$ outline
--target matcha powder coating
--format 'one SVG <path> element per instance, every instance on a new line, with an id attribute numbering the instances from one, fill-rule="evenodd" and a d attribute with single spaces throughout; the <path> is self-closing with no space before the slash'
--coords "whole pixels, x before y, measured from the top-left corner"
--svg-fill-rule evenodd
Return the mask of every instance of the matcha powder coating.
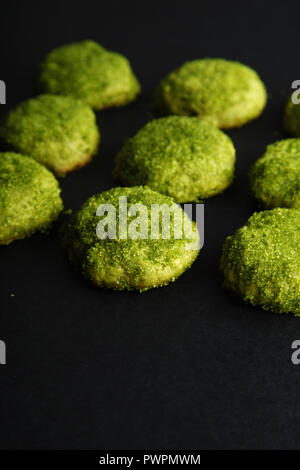
<path id="1" fill-rule="evenodd" d="M 147 185 L 156 190 L 173 198 L 178 202 L 186 202 L 195 201 L 212 196 L 221 192 L 231 183 L 234 175 L 235 155 L 235 150 L 230 138 L 221 131 L 207 122 L 194 117 L 176 116 L 171 116 L 151 121 L 132 138 L 127 141 L 116 158 L 114 174 L 123 184 L 130 185 L 142 184 Z"/>
<path id="2" fill-rule="evenodd" d="M 267 150 L 263 156 L 255 162 L 250 171 L 250 182 L 253 194 L 262 204 L 266 208 L 283 207 L 300 208 L 300 139 L 286 139 L 274 143 L 268 146 Z"/>
<path id="3" fill-rule="evenodd" d="M 155 107 L 166 113 L 185 115 L 196 115 L 207 120 L 218 127 L 225 128 L 238 127 L 259 116 L 265 106 L 267 97 L 264 85 L 255 71 L 249 67 L 240 63 L 217 58 L 209 58 L 187 62 L 164 78 L 156 89 L 154 100 Z"/>
<path id="4" fill-rule="evenodd" d="M 122 55 L 114 52 L 108 51 L 94 41 L 88 40 L 69 44 L 55 49 L 46 56 L 40 67 L 39 84 L 41 92 L 65 95 L 70 95 L 83 101 L 92 107 L 97 110 L 113 106 L 119 106 L 124 105 L 134 100 L 140 91 L 140 86 L 135 76 L 132 71 L 129 61 Z"/>
<path id="5" fill-rule="evenodd" d="M 29 99 L 19 105 L 7 115 L 0 127 L 0 138 L 9 149 L 32 157 L 59 175 L 63 175 L 83 166 L 90 161 L 97 150 L 100 136 L 96 123 L 95 114 L 89 106 L 70 97 L 50 95 L 41 95 L 36 98 Z"/>
<path id="6" fill-rule="evenodd" d="M 8 152 L 6 153 L 0 153 L 0 244 L 7 244 L 16 239 L 20 239 L 30 235 L 37 230 L 45 230 L 58 216 L 64 207 L 60 195 L 60 189 L 57 181 L 53 174 L 44 167 L 32 159 L 23 155 Z"/>
<path id="7" fill-rule="evenodd" d="M 293 313 L 300 316 L 300 211 L 296 209 L 277 208 L 272 210 L 255 213 L 248 221 L 246 225 L 238 230 L 234 235 L 227 238 L 224 245 L 221 261 L 221 269 L 224 275 L 224 287 L 231 290 L 253 305 L 259 305 L 268 310 L 279 313 Z"/>
<path id="8" fill-rule="evenodd" d="M 123 289 L 144 291 L 152 287 L 161 286 L 173 281 L 189 267 L 198 255 L 199 247 L 199 235 L 194 223 L 187 217 L 186 226 L 189 230 L 188 237 L 184 231 L 182 238 L 175 238 L 174 231 L 179 224 L 177 216 L 183 217 L 184 213 L 180 207 L 174 203 L 173 199 L 163 195 L 147 187 L 115 188 L 92 197 L 85 202 L 79 210 L 72 215 L 63 229 L 63 243 L 67 251 L 70 261 L 81 269 L 85 277 L 98 286 L 121 290 Z M 120 235 L 119 226 L 120 218 L 119 205 L 120 197 L 127 198 L 128 211 L 137 204 L 142 205 L 142 210 L 138 208 L 138 213 L 146 229 L 142 236 L 135 239 L 130 235 L 130 224 L 137 219 L 128 212 L 125 216 L 127 222 L 126 238 Z M 97 209 L 103 204 L 108 204 L 116 209 L 116 237 L 102 239 L 98 237 L 96 232 L 98 223 L 103 219 L 96 215 Z M 157 239 L 151 236 L 151 225 L 152 217 L 151 208 L 153 204 L 162 205 L 166 208 L 175 207 L 173 215 L 168 219 L 167 215 L 161 214 L 161 220 L 166 224 L 169 219 L 170 228 L 169 237 L 163 238 L 161 221 Z M 136 230 L 140 232 L 140 228 Z"/>

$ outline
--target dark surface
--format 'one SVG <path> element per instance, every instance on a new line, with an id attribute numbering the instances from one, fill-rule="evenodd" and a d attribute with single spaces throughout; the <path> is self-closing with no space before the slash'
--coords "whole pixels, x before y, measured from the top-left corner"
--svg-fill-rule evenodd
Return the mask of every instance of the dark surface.
<path id="1" fill-rule="evenodd" d="M 163 76 L 187 60 L 209 56 L 240 60 L 256 69 L 266 84 L 269 95 L 268 106 L 260 119 L 229 133 L 237 148 L 237 170 L 234 185 L 222 195 L 206 201 L 205 230 L 205 246 L 193 268 L 172 285 L 141 294 L 100 290 L 89 285 L 67 263 L 55 230 L 49 237 L 38 235 L 0 249 L 0 290 L 1 312 L 0 337 L 7 345 L 7 366 L 0 366 L 1 395 L 0 448 L 103 449 L 250 449 L 299 449 L 300 413 L 299 405 L 300 367 L 293 366 L 290 359 L 292 340 L 300 338 L 300 319 L 287 315 L 281 316 L 246 306 L 222 290 L 217 267 L 224 238 L 243 224 L 255 209 L 248 187 L 247 172 L 250 164 L 262 154 L 267 144 L 281 137 L 282 106 L 290 90 L 292 80 L 299 79 L 298 39 L 300 6 L 295 3 L 241 2 L 135 2 L 83 2 L 78 4 L 62 2 L 37 3 L 8 1 L 0 7 L 1 78 L 7 84 L 7 105 L 0 106 L 1 114 L 20 101 L 32 95 L 36 68 L 43 55 L 54 47 L 70 41 L 90 38 L 129 57 L 143 88 L 143 95 L 129 107 L 97 113 L 102 139 L 99 154 L 89 166 L 61 180 L 65 208 L 77 208 L 89 196 L 115 185 L 111 175 L 114 156 L 126 137 L 132 135 L 152 117 L 149 108 L 149 98 L 154 87 Z"/>

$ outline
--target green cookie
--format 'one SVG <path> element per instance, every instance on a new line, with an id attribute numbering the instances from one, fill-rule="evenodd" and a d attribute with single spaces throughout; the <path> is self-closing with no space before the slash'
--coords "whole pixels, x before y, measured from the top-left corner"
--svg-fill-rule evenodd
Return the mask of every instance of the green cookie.
<path id="1" fill-rule="evenodd" d="M 253 194 L 262 204 L 266 208 L 282 207 L 295 208 L 300 208 L 300 139 L 286 139 L 275 143 L 268 146 L 264 155 L 254 163 L 250 171 L 250 182 Z"/>
<path id="2" fill-rule="evenodd" d="M 21 239 L 29 235 L 38 230 L 45 230 L 58 216 L 64 207 L 60 195 L 60 190 L 58 182 L 51 172 L 31 158 L 22 155 L 6 152 L 8 153 L 0 153 L 0 244 L 8 244 L 17 239 Z"/>
<path id="3" fill-rule="evenodd" d="M 14 110 L 10 111 L 0 127 L 0 139 L 5 142 L 8 149 L 30 156 L 59 175 L 63 175 L 87 164 L 97 151 L 100 135 L 96 123 L 95 114 L 89 106 L 70 97 L 50 95 L 40 95 L 39 97 L 30 99 L 17 106 Z"/>
<path id="4" fill-rule="evenodd" d="M 65 95 L 69 95 L 82 100 L 96 110 L 100 110 L 108 107 L 124 105 L 134 100 L 140 91 L 140 86 L 135 76 L 132 71 L 129 61 L 123 56 L 117 53 L 108 51 L 95 42 L 90 40 L 80 41 L 59 47 L 48 54 L 40 66 L 39 83 L 40 90 L 45 93 L 49 93 Z"/>
<path id="5" fill-rule="evenodd" d="M 195 225 L 178 205 L 171 199 L 145 186 L 126 188 L 114 188 L 92 197 L 85 202 L 79 210 L 72 215 L 63 228 L 63 242 L 71 262 L 81 268 L 84 276 L 93 283 L 99 286 L 120 290 L 124 289 L 144 291 L 150 288 L 165 285 L 174 280 L 192 264 L 199 252 L 199 235 Z M 125 203 L 128 209 L 123 209 Z"/>
<path id="6" fill-rule="evenodd" d="M 155 107 L 166 113 L 182 115 L 193 115 L 204 118 L 217 127 L 224 128 L 238 127 L 259 116 L 265 107 L 267 96 L 264 85 L 255 71 L 240 63 L 217 58 L 213 59 L 208 58 L 184 63 L 181 67 L 171 73 L 161 81 L 155 93 Z"/>
<path id="7" fill-rule="evenodd" d="M 255 213 L 248 221 L 245 226 L 241 228 L 232 236 L 227 237 L 223 249 L 221 261 L 221 269 L 224 275 L 224 287 L 239 295 L 243 300 L 252 304 L 262 306 L 264 309 L 279 313 L 293 313 L 300 316 L 300 211 L 296 209 L 277 208 L 272 210 Z"/>
<path id="8" fill-rule="evenodd" d="M 132 138 L 126 141 L 116 159 L 114 174 L 124 185 L 147 185 L 155 190 L 172 197 L 178 202 L 196 201 L 201 199 L 210 197 L 223 191 L 232 181 L 234 175 L 235 155 L 235 149 L 229 137 L 206 121 L 194 117 L 178 116 L 171 116 L 151 121 Z"/>

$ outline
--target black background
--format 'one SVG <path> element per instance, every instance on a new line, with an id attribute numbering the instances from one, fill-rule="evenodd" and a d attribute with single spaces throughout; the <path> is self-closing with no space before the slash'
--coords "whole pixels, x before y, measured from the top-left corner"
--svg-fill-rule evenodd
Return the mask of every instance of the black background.
<path id="1" fill-rule="evenodd" d="M 36 68 L 43 55 L 56 46 L 76 40 L 91 38 L 108 48 L 126 54 L 143 86 L 142 96 L 128 107 L 97 113 L 102 139 L 99 153 L 87 167 L 61 180 L 62 192 L 66 208 L 78 208 L 87 197 L 115 185 L 111 173 L 114 157 L 125 138 L 132 135 L 152 117 L 149 104 L 152 90 L 162 77 L 187 60 L 205 57 L 222 57 L 243 62 L 253 67 L 266 83 L 269 96 L 267 108 L 259 119 L 230 133 L 237 150 L 236 182 L 223 194 L 205 202 L 205 245 L 194 266 L 172 285 L 141 294 L 100 290 L 88 284 L 69 265 L 61 248 L 56 230 L 49 236 L 37 235 L 0 249 L 0 338 L 7 343 L 7 366 L 0 366 L 0 448 L 8 449 L 300 449 L 300 368 L 291 363 L 291 342 L 300 338 L 300 320 L 290 315 L 277 315 L 244 305 L 238 300 L 222 290 L 218 267 L 223 240 L 247 220 L 256 207 L 249 193 L 247 173 L 250 164 L 262 155 L 267 144 L 283 136 L 281 126 L 282 107 L 291 89 L 291 82 L 299 78 L 299 22 L 300 8 L 298 2 L 211 2 L 207 1 L 109 2 L 85 0 L 79 3 L 54 1 L 43 3 L 4 1 L 0 7 L 0 79 L 5 80 L 7 88 L 7 105 L 0 106 L 1 115 L 20 101 L 33 95 Z"/>

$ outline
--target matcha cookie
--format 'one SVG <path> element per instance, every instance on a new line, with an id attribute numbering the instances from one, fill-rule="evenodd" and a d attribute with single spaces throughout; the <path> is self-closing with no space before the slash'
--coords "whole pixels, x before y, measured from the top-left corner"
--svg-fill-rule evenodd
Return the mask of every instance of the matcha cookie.
<path id="1" fill-rule="evenodd" d="M 221 128 L 238 127 L 259 116 L 265 107 L 267 97 L 264 85 L 255 71 L 243 64 L 222 59 L 212 59 L 208 58 L 184 63 L 181 67 L 171 73 L 161 81 L 155 93 L 155 107 L 166 113 L 182 115 L 196 115 L 207 120 L 214 125 Z"/>
<path id="2" fill-rule="evenodd" d="M 83 103 L 70 97 L 50 95 L 41 95 L 36 98 L 30 99 L 22 103 L 9 113 L 0 126 L 0 139 L 6 143 L 7 148 L 32 157 L 59 175 L 63 175 L 87 164 L 97 151 L 100 135 L 96 124 L 95 115 L 91 108 Z"/>
<path id="3" fill-rule="evenodd" d="M 51 172 L 31 158 L 22 155 L 6 152 L 8 153 L 0 153 L 0 244 L 8 244 L 17 239 L 21 239 L 29 235 L 38 230 L 45 230 L 58 216 L 64 207 L 60 195 L 60 190 L 58 182 Z"/>
<path id="4" fill-rule="evenodd" d="M 234 235 L 227 238 L 224 245 L 221 261 L 221 269 L 224 275 L 224 286 L 240 296 L 243 300 L 252 304 L 262 306 L 264 309 L 279 313 L 293 313 L 300 316 L 300 210 L 295 209 L 277 208 L 272 210 L 255 213 L 248 221 L 245 226 L 239 229 Z"/>
<path id="5" fill-rule="evenodd" d="M 253 194 L 263 205 L 266 208 L 282 207 L 295 208 L 300 208 L 300 139 L 286 139 L 275 143 L 268 146 L 266 151 L 262 158 L 259 159 L 255 162 L 250 171 L 250 182 Z"/>
<path id="6" fill-rule="evenodd" d="M 199 247 L 199 236 L 196 226 L 173 200 L 147 187 L 140 186 L 128 188 L 114 188 L 92 197 L 85 202 L 79 210 L 72 215 L 63 228 L 63 242 L 71 262 L 81 268 L 84 276 L 93 283 L 99 286 L 120 290 L 124 289 L 144 291 L 150 288 L 165 285 L 174 280 L 190 266 L 198 255 Z"/>
<path id="7" fill-rule="evenodd" d="M 283 121 L 286 132 L 292 136 L 299 137 L 300 137 L 300 104 L 295 104 L 293 103 L 291 98 L 290 97 L 286 105 L 284 113 L 284 119 Z"/>
<path id="8" fill-rule="evenodd" d="M 80 99 L 95 109 L 99 110 L 110 107 L 124 105 L 134 100 L 140 91 L 140 86 L 135 76 L 132 71 L 129 61 L 124 57 L 117 53 L 108 51 L 95 42 L 90 40 L 86 40 L 80 42 L 64 45 L 54 50 L 47 55 L 40 67 L 39 82 L 39 87 L 42 92 L 63 95 L 69 95 Z"/>
<path id="9" fill-rule="evenodd" d="M 194 117 L 178 116 L 170 116 L 151 121 L 132 138 L 127 141 L 116 158 L 114 174 L 124 185 L 147 185 L 156 190 L 173 198 L 178 202 L 194 201 L 212 196 L 224 190 L 232 181 L 234 173 L 235 157 L 235 149 L 229 137 L 206 121 Z"/>

